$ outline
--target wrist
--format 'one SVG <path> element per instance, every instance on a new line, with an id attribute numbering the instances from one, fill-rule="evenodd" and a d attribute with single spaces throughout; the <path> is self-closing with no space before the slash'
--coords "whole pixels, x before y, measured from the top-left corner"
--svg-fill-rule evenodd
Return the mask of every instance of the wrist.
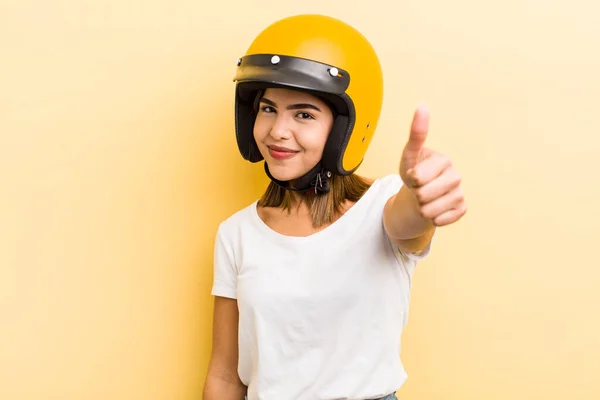
<path id="1" fill-rule="evenodd" d="M 406 186 L 402 186 L 398 193 L 394 197 L 393 201 L 388 205 L 385 218 L 388 234 L 395 239 L 402 240 L 408 240 L 417 238 L 434 230 L 435 226 L 431 220 L 422 216 L 420 209 L 420 204 L 413 189 Z"/>

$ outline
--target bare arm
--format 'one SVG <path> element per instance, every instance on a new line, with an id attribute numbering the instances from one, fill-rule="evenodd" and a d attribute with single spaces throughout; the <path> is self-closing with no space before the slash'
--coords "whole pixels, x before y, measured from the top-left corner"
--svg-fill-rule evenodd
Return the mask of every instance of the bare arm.
<path id="1" fill-rule="evenodd" d="M 392 241 L 401 249 L 406 252 L 417 253 L 425 249 L 433 237 L 436 227 L 452 224 L 461 218 L 466 213 L 466 205 L 460 184 L 462 177 L 455 171 L 450 158 L 423 146 L 429 131 L 429 113 L 425 107 L 419 107 L 414 116 L 410 131 L 409 138 L 402 152 L 399 173 L 404 183 L 399 192 L 390 198 L 385 207 L 383 220 L 385 228 Z"/>
<path id="2" fill-rule="evenodd" d="M 388 235 L 394 244 L 404 251 L 410 253 L 417 253 L 421 251 L 428 245 L 432 238 L 436 228 L 432 221 L 421 215 L 419 203 L 415 200 L 414 196 L 406 186 L 403 186 L 398 193 L 391 197 L 386 204 L 384 211 L 384 226 Z"/>
<path id="3" fill-rule="evenodd" d="M 215 299 L 214 312 L 212 352 L 203 394 L 203 400 L 243 400 L 246 393 L 246 388 L 241 381 L 237 372 L 238 360 L 238 309 L 236 300 L 217 296 Z"/>

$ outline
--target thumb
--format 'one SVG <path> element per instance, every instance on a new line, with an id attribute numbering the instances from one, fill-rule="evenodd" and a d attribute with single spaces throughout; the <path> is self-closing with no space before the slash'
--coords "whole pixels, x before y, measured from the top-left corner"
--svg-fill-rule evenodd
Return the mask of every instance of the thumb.
<path id="1" fill-rule="evenodd" d="M 410 158 L 418 156 L 422 149 L 426 140 L 429 128 L 429 110 L 425 104 L 421 104 L 414 113 L 413 120 L 411 125 L 409 138 L 405 146 L 404 153 Z"/>

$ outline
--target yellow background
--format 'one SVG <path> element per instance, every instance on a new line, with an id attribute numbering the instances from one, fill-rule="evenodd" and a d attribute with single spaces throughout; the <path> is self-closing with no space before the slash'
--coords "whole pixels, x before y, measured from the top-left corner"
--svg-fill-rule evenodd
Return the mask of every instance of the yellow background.
<path id="1" fill-rule="evenodd" d="M 600 262 L 598 258 L 600 186 L 600 3 L 592 0 L 558 1 L 529 0 L 487 1 L 285 1 L 43 1 L 1 0 L 0 15 L 0 400 L 199 400 L 210 352 L 211 316 L 212 243 L 217 223 L 256 198 L 266 182 L 261 165 L 247 165 L 236 151 L 233 127 L 233 77 L 236 61 L 260 30 L 278 18 L 305 12 L 325 13 L 345 20 L 363 32 L 379 52 L 385 73 L 385 100 L 381 123 L 360 173 L 375 177 L 395 171 L 414 108 L 422 100 L 429 104 L 432 119 L 428 145 L 451 156 L 463 177 L 470 210 L 460 223 L 439 231 L 432 256 L 420 264 L 415 278 L 409 325 L 404 335 L 403 359 L 410 378 L 399 394 L 405 400 L 442 399 L 600 399 Z"/>

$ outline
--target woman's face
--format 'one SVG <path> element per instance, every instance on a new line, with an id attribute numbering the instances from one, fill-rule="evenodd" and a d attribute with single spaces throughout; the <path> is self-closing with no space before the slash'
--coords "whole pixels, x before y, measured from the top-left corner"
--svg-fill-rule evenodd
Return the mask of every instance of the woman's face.
<path id="1" fill-rule="evenodd" d="M 264 158 L 273 177 L 282 181 L 289 181 L 302 176 L 315 166 L 322 158 L 324 147 L 333 124 L 333 114 L 327 104 L 319 98 L 308 93 L 280 88 L 268 88 L 260 100 L 253 133 L 260 152 Z"/>

